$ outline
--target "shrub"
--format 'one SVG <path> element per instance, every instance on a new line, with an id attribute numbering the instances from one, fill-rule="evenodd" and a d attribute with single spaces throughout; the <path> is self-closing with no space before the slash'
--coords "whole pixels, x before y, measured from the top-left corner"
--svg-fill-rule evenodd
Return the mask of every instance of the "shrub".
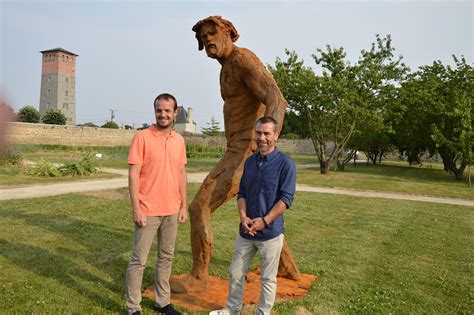
<path id="1" fill-rule="evenodd" d="M 43 160 L 41 160 L 35 165 L 27 167 L 24 172 L 26 175 L 35 176 L 49 177 L 70 176 L 87 176 L 96 175 L 99 169 L 98 163 L 95 159 L 95 155 L 89 152 L 81 159 L 83 160 L 76 162 L 68 162 L 58 167 L 57 167 L 50 163 Z"/>
<path id="2" fill-rule="evenodd" d="M 15 165 L 20 165 L 22 162 L 22 157 L 20 152 L 12 148 L 8 148 L 3 154 L 0 154 L 0 165 L 4 165 L 8 166 Z"/>
<path id="3" fill-rule="evenodd" d="M 30 105 L 26 105 L 19 110 L 17 116 L 17 121 L 21 122 L 30 123 L 39 123 L 40 121 L 40 114 L 38 110 L 34 107 Z"/>
<path id="4" fill-rule="evenodd" d="M 61 171 L 60 173 L 59 169 L 49 162 L 45 161 L 41 159 L 38 163 L 32 166 L 30 166 L 25 169 L 26 175 L 40 177 L 56 177 L 61 176 Z"/>
<path id="5" fill-rule="evenodd" d="M 58 168 L 62 176 L 68 176 L 66 175 L 75 176 L 87 176 L 96 175 L 99 168 L 98 162 L 95 158 L 94 153 L 88 152 L 81 161 L 77 162 L 68 162 Z"/>
<path id="6" fill-rule="evenodd" d="M 66 124 L 66 120 L 67 120 L 63 112 L 58 109 L 55 109 L 51 108 L 53 109 L 48 109 L 45 113 L 42 119 L 43 123 L 47 124 L 64 125 Z"/>
<path id="7" fill-rule="evenodd" d="M 291 140 L 296 140 L 300 139 L 300 136 L 298 134 L 292 133 L 288 133 L 283 135 L 282 134 L 281 138 Z"/>
<path id="8" fill-rule="evenodd" d="M 107 121 L 104 125 L 100 126 L 103 128 L 118 129 L 119 129 L 119 127 L 115 122 L 111 121 Z"/>

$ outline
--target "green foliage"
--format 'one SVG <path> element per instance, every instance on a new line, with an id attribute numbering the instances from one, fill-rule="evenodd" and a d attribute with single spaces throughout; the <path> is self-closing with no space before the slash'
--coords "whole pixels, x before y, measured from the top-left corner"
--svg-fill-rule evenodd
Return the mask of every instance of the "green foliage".
<path id="1" fill-rule="evenodd" d="M 33 123 L 39 123 L 40 121 L 40 114 L 38 110 L 34 107 L 31 105 L 26 105 L 19 110 L 16 118 L 18 122 Z"/>
<path id="2" fill-rule="evenodd" d="M 300 136 L 298 134 L 292 133 L 287 133 L 283 135 L 279 138 L 291 140 L 296 140 L 300 139 Z"/>
<path id="3" fill-rule="evenodd" d="M 419 162 L 421 154 L 427 151 L 433 154 L 437 151 L 442 158 L 446 171 L 452 172 L 458 180 L 463 179 L 463 173 L 467 165 L 473 164 L 474 136 L 474 110 L 473 106 L 474 94 L 474 68 L 468 64 L 464 58 L 459 59 L 454 56 L 455 68 L 443 65 L 440 61 L 436 61 L 430 66 L 424 66 L 414 73 L 407 82 L 403 84 L 399 94 L 399 103 L 392 113 L 397 143 L 400 151 L 406 153 L 410 162 Z"/>
<path id="4" fill-rule="evenodd" d="M 225 147 L 215 146 L 205 147 L 207 146 L 198 145 L 186 144 L 186 150 L 187 158 L 192 159 L 199 159 L 216 158 L 220 158 L 224 155 L 225 151 Z"/>
<path id="5" fill-rule="evenodd" d="M 290 110 L 286 110 L 285 117 L 282 130 L 281 131 L 280 137 L 288 139 L 291 139 L 287 137 L 292 137 L 297 136 L 297 138 L 292 139 L 299 139 L 310 138 L 310 134 L 309 129 L 307 124 L 303 123 L 304 121 L 300 114 L 298 114 Z"/>
<path id="6" fill-rule="evenodd" d="M 58 167 L 55 166 L 51 163 L 42 159 L 34 165 L 27 167 L 24 174 L 31 176 L 46 177 L 73 176 L 89 176 L 96 175 L 99 167 L 94 155 L 89 151 L 80 161 L 76 162 L 67 162 L 62 165 Z"/>
<path id="7" fill-rule="evenodd" d="M 94 154 L 90 152 L 88 152 L 81 161 L 77 162 L 67 162 L 58 168 L 62 176 L 87 176 L 96 175 L 99 168 L 99 166 Z"/>
<path id="8" fill-rule="evenodd" d="M 355 130 L 356 126 L 375 113 L 382 112 L 387 101 L 391 99 L 397 86 L 408 69 L 401 61 L 401 57 L 395 58 L 390 35 L 383 39 L 377 34 L 376 41 L 372 45 L 370 50 L 363 50 L 357 64 L 351 65 L 346 59 L 346 54 L 343 48 L 333 48 L 328 45 L 325 50 L 317 49 L 317 54 L 312 55 L 316 65 L 322 69 L 322 75 L 316 74 L 312 68 L 304 66 L 304 62 L 299 60 L 296 52 L 285 51 L 288 57 L 286 61 L 277 58 L 274 68 L 270 66 L 270 70 L 288 102 L 290 111 L 305 127 L 296 132 L 302 134 L 307 132 L 313 141 L 316 153 L 321 165 L 321 173 L 328 173 L 330 162 L 335 160 L 343 150 Z M 333 148 L 329 149 L 329 142 L 333 143 Z"/>
<path id="9" fill-rule="evenodd" d="M 86 127 L 93 127 L 97 128 L 98 126 L 95 124 L 91 122 L 87 122 L 85 123 L 81 126 Z"/>
<path id="10" fill-rule="evenodd" d="M 32 166 L 27 167 L 25 170 L 26 175 L 30 176 L 43 177 L 57 177 L 61 176 L 61 173 L 59 169 L 51 163 L 43 160 L 40 160 L 39 162 Z"/>
<path id="11" fill-rule="evenodd" d="M 219 123 L 212 115 L 211 121 L 207 123 L 206 124 L 210 127 L 204 128 L 202 128 L 202 134 L 206 136 L 218 136 L 222 135 L 222 131 L 220 129 Z"/>
<path id="12" fill-rule="evenodd" d="M 22 163 L 22 157 L 21 152 L 18 151 L 13 148 L 8 148 L 6 151 L 0 154 L 0 165 L 4 165 L 8 166 L 19 165 Z"/>
<path id="13" fill-rule="evenodd" d="M 119 129 L 119 127 L 115 122 L 111 121 L 107 121 L 104 125 L 101 126 L 101 128 L 118 129 Z"/>
<path id="14" fill-rule="evenodd" d="M 65 125 L 67 120 L 64 114 L 61 110 L 52 108 L 46 111 L 43 116 L 42 121 L 43 123 L 48 124 L 61 125 Z"/>
<path id="15" fill-rule="evenodd" d="M 143 130 L 148 128 L 151 126 L 147 123 L 143 123 L 142 126 L 143 127 L 141 127 L 136 130 Z"/>

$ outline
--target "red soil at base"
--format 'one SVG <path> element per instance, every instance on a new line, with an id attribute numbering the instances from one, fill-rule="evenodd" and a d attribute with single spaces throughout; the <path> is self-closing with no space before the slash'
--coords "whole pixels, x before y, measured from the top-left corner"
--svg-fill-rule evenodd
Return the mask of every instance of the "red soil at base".
<path id="1" fill-rule="evenodd" d="M 225 307 L 228 293 L 228 280 L 222 279 L 214 276 L 210 276 L 211 285 L 208 290 L 202 292 L 188 293 L 172 293 L 171 300 L 172 303 L 191 311 L 213 310 Z M 295 300 L 301 300 L 305 298 L 309 289 L 315 280 L 317 276 L 306 274 L 301 274 L 301 279 L 297 281 L 279 277 L 278 278 L 277 294 L 276 301 Z M 252 271 L 247 273 L 247 281 L 245 285 L 244 293 L 243 304 L 257 304 L 261 290 L 258 271 Z M 154 292 L 153 287 L 146 289 L 143 295 L 154 300 Z M 180 279 L 184 279 L 187 275 L 179 275 L 171 277 L 176 281 L 180 281 Z"/>

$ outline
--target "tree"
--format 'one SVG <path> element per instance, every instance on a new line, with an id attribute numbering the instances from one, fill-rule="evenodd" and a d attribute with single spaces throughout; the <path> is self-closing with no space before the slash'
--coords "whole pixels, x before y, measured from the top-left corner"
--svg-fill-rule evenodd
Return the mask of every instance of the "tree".
<path id="1" fill-rule="evenodd" d="M 92 122 L 87 122 L 82 125 L 84 127 L 90 127 L 97 128 L 98 126 Z"/>
<path id="2" fill-rule="evenodd" d="M 34 107 L 31 105 L 26 105 L 19 110 L 17 116 L 17 121 L 21 122 L 30 123 L 39 123 L 40 121 L 40 114 L 38 110 Z"/>
<path id="3" fill-rule="evenodd" d="M 212 116 L 211 121 L 205 124 L 209 126 L 208 128 L 202 128 L 202 131 L 203 135 L 208 136 L 217 136 L 222 135 L 222 133 L 219 126 L 219 122 Z"/>
<path id="4" fill-rule="evenodd" d="M 296 137 L 304 139 L 306 138 L 310 138 L 310 133 L 308 128 L 306 124 L 301 123 L 302 119 L 299 114 L 290 110 L 286 110 L 285 117 L 282 130 L 281 129 L 280 137 L 284 138 L 288 138 L 287 134 L 291 137 L 298 136 Z"/>
<path id="5" fill-rule="evenodd" d="M 63 112 L 58 109 L 51 108 L 46 111 L 43 116 L 42 121 L 43 123 L 48 124 L 61 125 L 65 125 L 67 120 Z"/>
<path id="6" fill-rule="evenodd" d="M 111 121 L 107 121 L 104 125 L 101 126 L 101 128 L 118 129 L 119 129 L 119 127 L 115 122 Z"/>
<path id="7" fill-rule="evenodd" d="M 446 171 L 453 173 L 458 180 L 462 180 L 465 168 L 473 163 L 474 137 L 473 125 L 474 121 L 474 111 L 473 107 L 474 93 L 474 67 L 468 64 L 465 59 L 453 56 L 455 67 L 445 66 L 439 61 L 435 61 L 431 66 L 420 67 L 402 87 L 400 95 L 400 111 L 397 131 L 398 145 L 408 151 L 409 158 L 418 162 L 420 154 L 426 149 L 432 154 L 436 151 L 440 154 Z"/>
<path id="8" fill-rule="evenodd" d="M 335 162 L 349 141 L 358 123 L 363 122 L 366 117 L 375 111 L 381 111 L 386 92 L 394 90 L 399 79 L 406 68 L 401 62 L 401 57 L 394 58 L 390 35 L 381 39 L 377 34 L 376 41 L 368 51 L 363 50 L 357 64 L 351 65 L 345 60 L 346 54 L 343 48 L 333 48 L 328 45 L 325 51 L 318 49 L 318 54 L 313 55 L 314 62 L 322 68 L 322 75 L 317 75 L 311 68 L 304 66 L 303 61 L 299 61 L 296 53 L 285 50 L 288 58 L 285 62 L 278 58 L 274 67 L 269 67 L 289 104 L 289 109 L 299 117 L 301 123 L 306 125 L 320 163 L 321 174 L 329 173 L 330 162 Z"/>

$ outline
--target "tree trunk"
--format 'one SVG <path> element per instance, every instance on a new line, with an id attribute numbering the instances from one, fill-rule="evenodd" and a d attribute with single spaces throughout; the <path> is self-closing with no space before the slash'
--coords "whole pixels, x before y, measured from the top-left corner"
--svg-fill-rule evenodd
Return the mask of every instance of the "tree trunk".
<path id="1" fill-rule="evenodd" d="M 320 173 L 323 174 L 328 174 L 330 169 L 330 165 L 329 161 L 325 160 L 321 160 L 323 161 L 320 161 Z"/>

